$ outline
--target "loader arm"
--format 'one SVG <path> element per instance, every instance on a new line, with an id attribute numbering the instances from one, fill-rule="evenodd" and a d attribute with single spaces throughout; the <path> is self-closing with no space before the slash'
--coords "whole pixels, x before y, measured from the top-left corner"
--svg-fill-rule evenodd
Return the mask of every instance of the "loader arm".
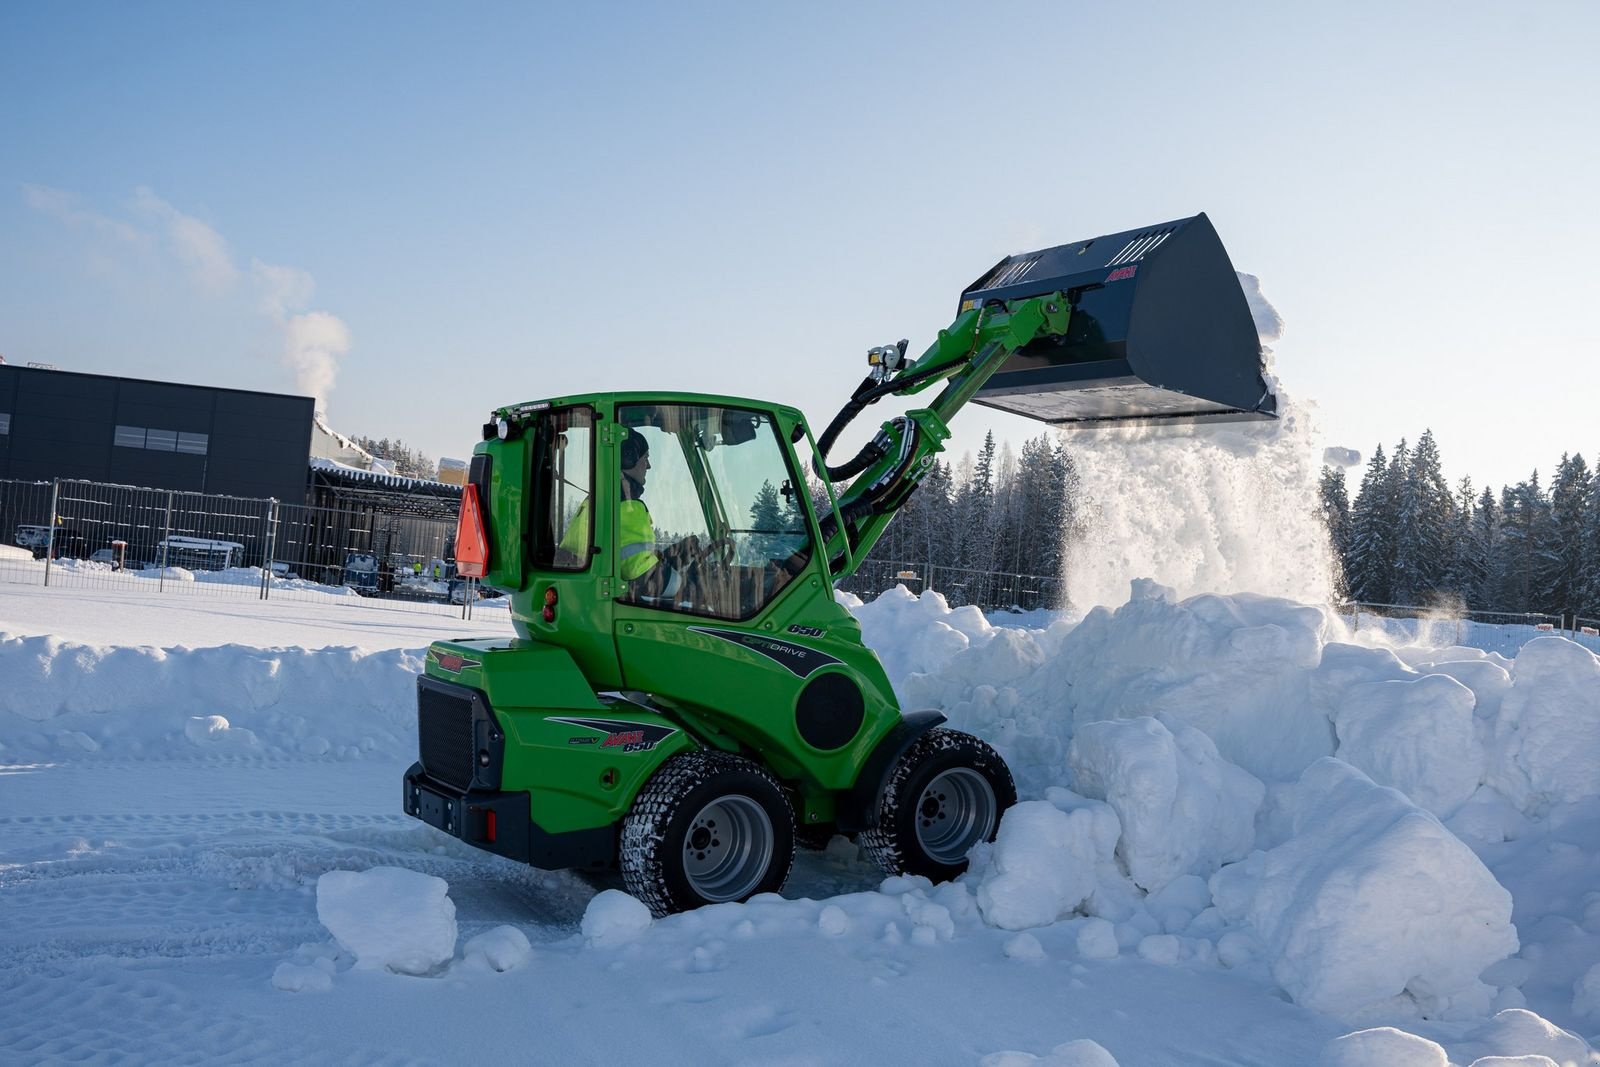
<path id="1" fill-rule="evenodd" d="M 914 394 L 942 381 L 947 383 L 929 408 L 914 409 L 885 422 L 871 441 L 850 461 L 836 468 L 817 463 L 828 490 L 832 510 L 821 518 L 820 530 L 832 578 L 837 579 L 853 574 L 929 470 L 950 436 L 949 423 L 1014 352 L 1041 338 L 1066 336 L 1072 308 L 1064 292 L 965 309 L 917 360 L 904 361 L 904 343 L 872 350 L 868 356 L 874 372 L 865 379 L 819 441 L 819 455 L 824 458 L 837 435 L 861 410 L 885 396 Z M 833 484 L 853 479 L 842 492 L 835 493 Z"/>

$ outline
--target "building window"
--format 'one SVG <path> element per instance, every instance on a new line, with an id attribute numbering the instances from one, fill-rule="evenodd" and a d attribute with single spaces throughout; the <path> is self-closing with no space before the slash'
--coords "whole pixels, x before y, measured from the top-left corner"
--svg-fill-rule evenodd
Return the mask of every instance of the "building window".
<path id="1" fill-rule="evenodd" d="M 0 435 L 9 435 L 11 417 L 9 413 L 0 413 Z"/>
<path id="2" fill-rule="evenodd" d="M 206 455 L 208 451 L 209 434 L 117 425 L 115 429 L 115 446 L 199 455 Z"/>

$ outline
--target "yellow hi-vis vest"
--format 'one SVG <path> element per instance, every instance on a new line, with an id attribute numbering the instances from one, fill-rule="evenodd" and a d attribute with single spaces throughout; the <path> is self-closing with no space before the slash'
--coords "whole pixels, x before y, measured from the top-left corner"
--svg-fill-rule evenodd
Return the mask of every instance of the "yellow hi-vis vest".
<path id="1" fill-rule="evenodd" d="M 624 500 L 619 502 L 619 524 L 620 536 L 618 553 L 621 575 L 625 580 L 632 581 L 644 576 L 661 561 L 656 549 L 653 521 L 643 502 L 638 500 Z M 561 547 L 581 557 L 589 542 L 590 524 L 589 500 L 585 500 L 569 525 L 561 541 Z"/>

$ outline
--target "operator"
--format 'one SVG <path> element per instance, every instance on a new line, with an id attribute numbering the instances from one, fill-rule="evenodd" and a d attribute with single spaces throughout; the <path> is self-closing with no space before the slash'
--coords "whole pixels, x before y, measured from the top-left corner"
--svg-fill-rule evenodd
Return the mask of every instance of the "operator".
<path id="1" fill-rule="evenodd" d="M 692 535 L 668 547 L 657 547 L 654 521 L 642 498 L 650 469 L 649 444 L 646 437 L 630 426 L 619 449 L 621 477 L 621 500 L 618 513 L 619 545 L 618 553 L 620 574 L 636 594 L 652 598 L 674 598 L 693 599 L 693 566 L 699 558 L 699 539 Z M 588 540 L 588 501 L 584 501 L 567 529 L 560 546 L 576 557 L 581 555 Z"/>

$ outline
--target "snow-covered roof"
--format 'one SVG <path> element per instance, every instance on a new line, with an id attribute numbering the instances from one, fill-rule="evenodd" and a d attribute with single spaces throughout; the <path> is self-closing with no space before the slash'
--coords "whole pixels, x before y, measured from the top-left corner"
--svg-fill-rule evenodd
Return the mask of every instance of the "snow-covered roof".
<path id="1" fill-rule="evenodd" d="M 323 458 L 312 458 L 309 462 L 310 468 L 352 483 L 366 483 L 391 489 L 460 492 L 459 486 L 433 480 L 413 478 L 354 467 Z"/>

